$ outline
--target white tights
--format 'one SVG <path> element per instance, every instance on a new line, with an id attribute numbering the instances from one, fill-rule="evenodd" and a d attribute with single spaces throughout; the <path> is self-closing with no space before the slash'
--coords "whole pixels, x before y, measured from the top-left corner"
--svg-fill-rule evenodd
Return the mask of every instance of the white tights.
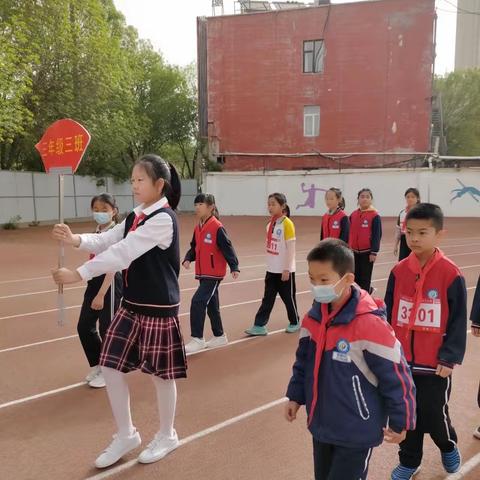
<path id="1" fill-rule="evenodd" d="M 105 379 L 107 391 L 112 411 L 118 430 L 118 436 L 130 436 L 134 434 L 135 430 L 132 421 L 130 407 L 130 397 L 128 385 L 126 381 L 125 374 L 117 370 L 107 367 L 101 367 L 103 375 Z M 151 377 L 156 389 L 157 402 L 160 421 L 160 425 L 159 434 L 167 436 L 173 436 L 173 431 L 177 394 L 175 380 L 164 380 L 158 377 L 152 375 Z"/>

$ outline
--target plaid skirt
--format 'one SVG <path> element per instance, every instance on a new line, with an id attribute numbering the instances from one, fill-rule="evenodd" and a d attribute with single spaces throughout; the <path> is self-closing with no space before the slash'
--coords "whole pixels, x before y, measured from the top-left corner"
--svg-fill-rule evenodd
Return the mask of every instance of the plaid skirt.
<path id="1" fill-rule="evenodd" d="M 177 317 L 153 317 L 134 313 L 120 306 L 108 329 L 102 347 L 100 358 L 100 365 L 126 373 L 138 369 L 142 371 L 168 380 L 186 377 L 187 364 L 183 339 L 181 334 L 179 322 Z"/>

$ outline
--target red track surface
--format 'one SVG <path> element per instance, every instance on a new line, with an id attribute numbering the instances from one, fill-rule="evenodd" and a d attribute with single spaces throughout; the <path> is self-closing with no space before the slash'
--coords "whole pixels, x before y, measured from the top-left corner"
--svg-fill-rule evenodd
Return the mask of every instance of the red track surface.
<path id="1" fill-rule="evenodd" d="M 243 330 L 251 324 L 263 292 L 264 261 L 263 254 L 264 218 L 225 217 L 224 222 L 240 257 L 242 271 L 239 281 L 225 280 L 220 291 L 223 320 L 231 345 L 189 357 L 189 378 L 178 382 L 179 396 L 176 425 L 179 436 L 188 442 L 161 462 L 148 466 L 129 463 L 139 452 L 132 453 L 120 465 L 124 469 L 112 471 L 110 477 L 126 479 L 168 478 L 176 480 L 312 479 L 311 439 L 306 429 L 304 413 L 294 425 L 283 421 L 283 404 L 277 404 L 258 412 L 251 411 L 283 397 L 289 377 L 298 337 L 280 332 L 264 338 L 234 342 L 245 338 Z M 102 473 L 92 467 L 96 455 L 109 443 L 114 427 L 105 392 L 79 385 L 89 369 L 75 331 L 83 292 L 82 288 L 66 288 L 67 324 L 58 328 L 56 321 L 56 288 L 49 276 L 50 268 L 56 265 L 57 246 L 49 237 L 50 228 L 42 228 L 0 232 L 0 416 L 0 479 L 83 479 Z M 480 442 L 472 437 L 472 430 L 480 424 L 480 412 L 476 405 L 480 358 L 480 340 L 469 335 L 467 355 L 463 366 L 455 370 L 453 396 L 450 404 L 464 462 L 480 453 Z M 444 251 L 463 269 L 469 289 L 469 309 L 480 268 L 480 219 L 448 219 Z M 147 376 L 137 372 L 129 375 L 134 421 L 146 443 L 158 428 L 153 388 Z M 311 303 L 305 260 L 306 252 L 318 239 L 319 223 L 317 218 L 294 218 L 297 229 L 297 282 L 299 311 L 305 312 Z M 373 274 L 378 295 L 383 296 L 387 278 L 394 261 L 392 253 L 393 221 L 384 221 L 384 242 Z M 386 480 L 397 459 L 395 446 L 383 446 L 375 450 L 368 479 Z M 440 480 L 445 478 L 438 453 L 428 439 L 425 451 L 423 469 L 417 480 Z M 181 322 L 186 340 L 189 335 L 189 303 L 197 285 L 192 274 L 183 270 L 181 280 L 182 291 Z M 271 332 L 285 328 L 288 320 L 279 299 L 268 326 Z M 181 216 L 182 254 L 187 247 L 194 223 L 193 216 Z M 86 259 L 82 252 L 67 250 L 67 264 L 73 267 Z M 471 480 L 480 478 L 479 466 L 461 478 Z M 63 388 L 71 388 L 30 400 L 25 398 Z M 89 231 L 92 225 L 74 225 L 74 231 Z M 187 438 L 199 432 L 206 434 L 200 438 Z M 248 417 L 234 418 L 247 412 L 252 413 Z M 230 425 L 218 425 L 232 418 Z M 214 426 L 223 427 L 212 431 L 206 430 Z M 206 337 L 210 334 L 207 320 Z"/>

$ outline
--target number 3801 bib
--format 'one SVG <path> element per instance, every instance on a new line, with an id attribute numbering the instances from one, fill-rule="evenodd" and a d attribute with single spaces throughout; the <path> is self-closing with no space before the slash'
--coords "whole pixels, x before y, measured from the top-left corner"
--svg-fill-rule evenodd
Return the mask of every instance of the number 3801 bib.
<path id="1" fill-rule="evenodd" d="M 439 331 L 441 327 L 441 304 L 439 299 L 423 299 L 418 308 L 413 327 L 414 330 L 429 331 Z M 408 325 L 410 316 L 413 306 L 412 299 L 400 298 L 397 317 L 397 326 L 404 327 Z"/>

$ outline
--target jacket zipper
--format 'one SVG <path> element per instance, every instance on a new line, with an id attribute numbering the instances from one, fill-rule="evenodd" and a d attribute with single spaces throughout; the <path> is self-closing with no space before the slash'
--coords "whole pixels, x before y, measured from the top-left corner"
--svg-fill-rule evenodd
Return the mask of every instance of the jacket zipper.
<path id="1" fill-rule="evenodd" d="M 210 256 L 211 264 L 211 268 L 214 269 L 214 260 L 213 253 L 211 253 Z"/>

